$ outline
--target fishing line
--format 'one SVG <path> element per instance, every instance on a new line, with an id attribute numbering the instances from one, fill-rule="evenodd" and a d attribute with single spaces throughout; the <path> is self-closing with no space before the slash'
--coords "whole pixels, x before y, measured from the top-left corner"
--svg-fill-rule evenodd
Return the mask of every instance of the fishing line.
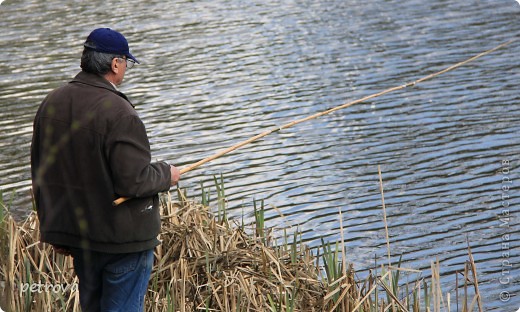
<path id="1" fill-rule="evenodd" d="M 204 159 L 180 169 L 180 173 L 183 174 L 196 168 L 204 164 L 220 157 L 248 144 L 253 142 L 270 134 L 276 132 L 283 130 L 303 122 L 317 118 L 351 106 L 355 104 L 369 100 L 386 94 L 406 88 L 436 77 L 440 75 L 458 68 L 481 57 L 485 56 L 514 42 L 517 39 L 512 39 L 484 52 L 478 54 L 464 61 L 457 63 L 437 72 L 433 73 L 411 82 L 384 90 L 344 104 L 335 107 L 285 124 L 284 125 L 267 130 L 248 139 L 232 146 Z M 113 201 L 113 205 L 116 206 L 132 198 L 127 197 L 121 197 Z"/>

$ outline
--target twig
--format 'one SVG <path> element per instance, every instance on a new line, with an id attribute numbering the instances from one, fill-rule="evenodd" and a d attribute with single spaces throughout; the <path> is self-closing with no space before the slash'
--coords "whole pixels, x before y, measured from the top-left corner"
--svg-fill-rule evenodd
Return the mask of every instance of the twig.
<path id="1" fill-rule="evenodd" d="M 478 304 L 479 312 L 482 312 L 483 310 L 481 295 L 479 291 L 478 285 L 478 281 L 476 267 L 469 243 L 469 239 L 467 242 L 468 248 L 468 252 L 471 269 L 471 271 L 473 276 L 474 286 Z"/>
<path id="2" fill-rule="evenodd" d="M 383 213 L 383 217 L 385 229 L 386 243 L 387 247 L 388 265 L 390 268 L 391 264 L 391 256 L 389 238 L 389 233 L 388 228 L 386 211 L 386 207 L 384 199 L 384 194 L 382 177 L 380 165 L 378 165 L 378 172 L 380 185 L 380 189 L 382 204 Z"/>

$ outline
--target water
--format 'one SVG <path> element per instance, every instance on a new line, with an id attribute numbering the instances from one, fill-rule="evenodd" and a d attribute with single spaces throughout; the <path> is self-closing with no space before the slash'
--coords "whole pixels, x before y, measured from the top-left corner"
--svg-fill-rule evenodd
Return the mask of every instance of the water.
<path id="1" fill-rule="evenodd" d="M 154 158 L 184 166 L 273 127 L 421 77 L 518 36 L 520 7 L 514 0 L 422 1 L 324 1 L 117 1 L 7 1 L 0 6 L 0 109 L 0 167 L 2 192 L 14 195 L 13 212 L 21 218 L 30 208 L 29 150 L 33 116 L 45 94 L 77 74 L 82 43 L 92 29 L 104 26 L 120 30 L 129 39 L 132 53 L 143 63 L 128 72 L 122 89 L 132 99 L 146 125 L 151 140 Z M 385 235 L 377 166 L 381 165 L 393 263 L 402 254 L 405 266 L 423 270 L 427 276 L 431 260 L 440 259 L 444 290 L 454 292 L 454 276 L 467 259 L 467 240 L 470 244 L 479 272 L 480 287 L 487 310 L 512 311 L 520 307 L 518 199 L 520 128 L 518 41 L 507 47 L 466 66 L 415 87 L 381 97 L 271 135 L 183 176 L 182 186 L 197 196 L 201 182 L 211 187 L 213 175 L 224 174 L 231 215 L 251 221 L 252 199 L 265 199 L 268 225 L 299 231 L 310 246 L 320 245 L 320 239 L 339 241 L 339 213 L 341 209 L 349 259 L 360 271 L 386 261 Z M 513 295 L 509 300 L 501 300 L 499 295 Z"/>

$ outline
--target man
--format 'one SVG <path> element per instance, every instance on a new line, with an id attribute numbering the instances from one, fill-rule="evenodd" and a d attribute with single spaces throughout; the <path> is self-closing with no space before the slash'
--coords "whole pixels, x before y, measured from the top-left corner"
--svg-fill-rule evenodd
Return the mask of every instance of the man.
<path id="1" fill-rule="evenodd" d="M 73 255 L 75 272 L 79 278 L 80 303 L 83 311 L 143 311 L 145 294 L 153 263 L 153 248 L 160 243 L 157 239 L 160 227 L 159 200 L 157 194 L 167 190 L 178 182 L 180 174 L 178 169 L 164 162 L 151 163 L 150 146 L 144 125 L 126 96 L 115 88 L 122 82 L 126 72 L 137 61 L 129 51 L 128 42 L 122 34 L 107 28 L 92 30 L 85 43 L 81 61 L 82 71 L 69 83 L 53 91 L 44 99 L 35 117 L 31 154 L 31 167 L 33 188 L 40 225 L 41 241 L 52 244 L 57 252 Z M 112 201 L 121 196 L 133 198 L 114 208 Z"/>

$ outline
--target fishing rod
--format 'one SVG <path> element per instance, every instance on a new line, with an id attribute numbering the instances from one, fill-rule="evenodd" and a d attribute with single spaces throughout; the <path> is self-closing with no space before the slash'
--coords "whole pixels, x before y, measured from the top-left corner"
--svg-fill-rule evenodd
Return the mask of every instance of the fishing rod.
<path id="1" fill-rule="evenodd" d="M 510 44 L 517 39 L 512 39 L 484 52 L 478 54 L 464 61 L 457 63 L 437 72 L 433 73 L 411 82 L 384 90 L 344 104 L 335 107 L 285 124 L 265 131 L 239 143 L 232 146 L 204 159 L 180 169 L 180 173 L 181 175 L 198 167 L 204 164 L 220 157 L 270 134 L 276 132 L 283 130 L 303 122 L 317 118 L 348 107 L 358 103 L 362 102 L 396 91 L 415 85 L 465 65 L 481 57 L 489 54 Z M 130 199 L 129 197 L 121 197 L 113 201 L 113 205 L 116 206 Z"/>

